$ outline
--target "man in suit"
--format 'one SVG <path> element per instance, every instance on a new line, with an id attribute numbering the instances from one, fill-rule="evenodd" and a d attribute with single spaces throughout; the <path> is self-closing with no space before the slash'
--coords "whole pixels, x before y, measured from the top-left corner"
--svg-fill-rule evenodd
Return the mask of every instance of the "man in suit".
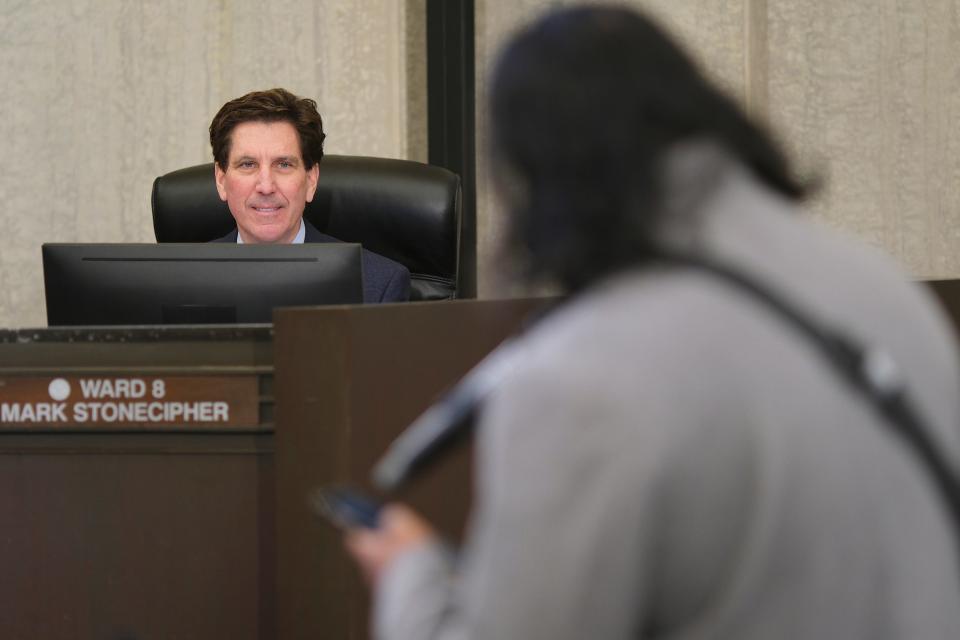
<path id="1" fill-rule="evenodd" d="M 324 138 L 321 117 L 313 100 L 298 97 L 280 88 L 249 93 L 226 103 L 215 116 L 210 126 L 210 139 L 214 154 L 216 184 L 221 200 L 226 201 L 238 227 L 215 242 L 290 244 L 308 242 L 340 242 L 335 238 L 322 233 L 302 218 L 306 203 L 311 201 L 316 191 Z M 364 276 L 364 303 L 406 301 L 409 297 L 410 275 L 406 267 L 385 257 L 364 249 L 362 261 Z"/>

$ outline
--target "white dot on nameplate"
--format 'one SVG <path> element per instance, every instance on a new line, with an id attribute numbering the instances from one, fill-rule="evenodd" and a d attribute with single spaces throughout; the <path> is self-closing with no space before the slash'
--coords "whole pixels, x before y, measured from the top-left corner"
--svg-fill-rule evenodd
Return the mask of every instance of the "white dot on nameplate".
<path id="1" fill-rule="evenodd" d="M 58 401 L 64 400 L 70 395 L 71 389 L 69 382 L 62 378 L 58 378 L 51 381 L 48 388 L 49 394 L 52 399 Z"/>

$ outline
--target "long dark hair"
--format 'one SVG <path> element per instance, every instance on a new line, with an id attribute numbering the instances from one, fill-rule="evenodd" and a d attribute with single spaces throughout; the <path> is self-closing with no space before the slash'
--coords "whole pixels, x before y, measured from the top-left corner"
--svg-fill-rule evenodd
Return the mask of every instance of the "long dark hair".
<path id="1" fill-rule="evenodd" d="M 649 19 L 627 8 L 591 6 L 555 11 L 521 32 L 504 50 L 494 72 L 491 97 L 492 132 L 497 171 L 503 172 L 518 185 L 521 196 L 513 200 L 510 222 L 512 240 L 527 256 L 529 276 L 549 276 L 574 291 L 610 273 L 650 258 L 650 237 L 657 223 L 661 194 L 661 165 L 666 152 L 680 141 L 700 138 L 716 140 L 772 188 L 790 198 L 801 199 L 805 189 L 792 175 L 785 157 L 766 133 L 752 123 L 728 97 L 706 80 L 683 51 Z"/>

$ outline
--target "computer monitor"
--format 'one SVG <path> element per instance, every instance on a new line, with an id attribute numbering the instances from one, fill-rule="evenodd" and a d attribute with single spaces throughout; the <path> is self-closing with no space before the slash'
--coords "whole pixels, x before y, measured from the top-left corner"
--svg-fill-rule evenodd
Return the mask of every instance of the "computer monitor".
<path id="1" fill-rule="evenodd" d="M 247 245 L 228 243 L 184 244 L 71 244 L 47 243 L 42 248 L 48 326 L 77 325 L 194 324 L 270 323 L 274 307 L 362 303 L 362 266 L 360 245 L 348 243 L 314 243 L 295 245 Z"/>

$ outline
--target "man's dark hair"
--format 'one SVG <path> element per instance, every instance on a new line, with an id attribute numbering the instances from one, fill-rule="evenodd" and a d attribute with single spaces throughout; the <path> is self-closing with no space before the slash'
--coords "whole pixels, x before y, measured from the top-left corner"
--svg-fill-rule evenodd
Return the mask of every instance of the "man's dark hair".
<path id="1" fill-rule="evenodd" d="M 324 135 L 322 122 L 315 100 L 298 97 L 281 87 L 269 90 L 252 92 L 224 104 L 213 119 L 209 131 L 214 160 L 222 169 L 226 169 L 230 151 L 232 131 L 237 125 L 247 122 L 289 122 L 295 129 L 299 138 L 301 155 L 306 169 L 310 169 L 322 159 Z"/>
<path id="2" fill-rule="evenodd" d="M 794 200 L 803 197 L 804 187 L 792 176 L 786 159 L 767 134 L 751 123 L 729 98 L 707 81 L 681 49 L 648 19 L 626 8 L 596 6 L 559 10 L 522 31 L 503 52 L 493 75 L 491 101 L 493 147 L 497 160 L 507 165 L 502 174 L 515 179 L 523 196 L 516 199 L 510 222 L 512 241 L 526 254 L 528 275 L 552 277 L 574 291 L 608 274 L 651 258 L 650 240 L 661 210 L 662 166 L 667 152 L 681 141 L 700 139 L 715 140 L 771 188 Z"/>

